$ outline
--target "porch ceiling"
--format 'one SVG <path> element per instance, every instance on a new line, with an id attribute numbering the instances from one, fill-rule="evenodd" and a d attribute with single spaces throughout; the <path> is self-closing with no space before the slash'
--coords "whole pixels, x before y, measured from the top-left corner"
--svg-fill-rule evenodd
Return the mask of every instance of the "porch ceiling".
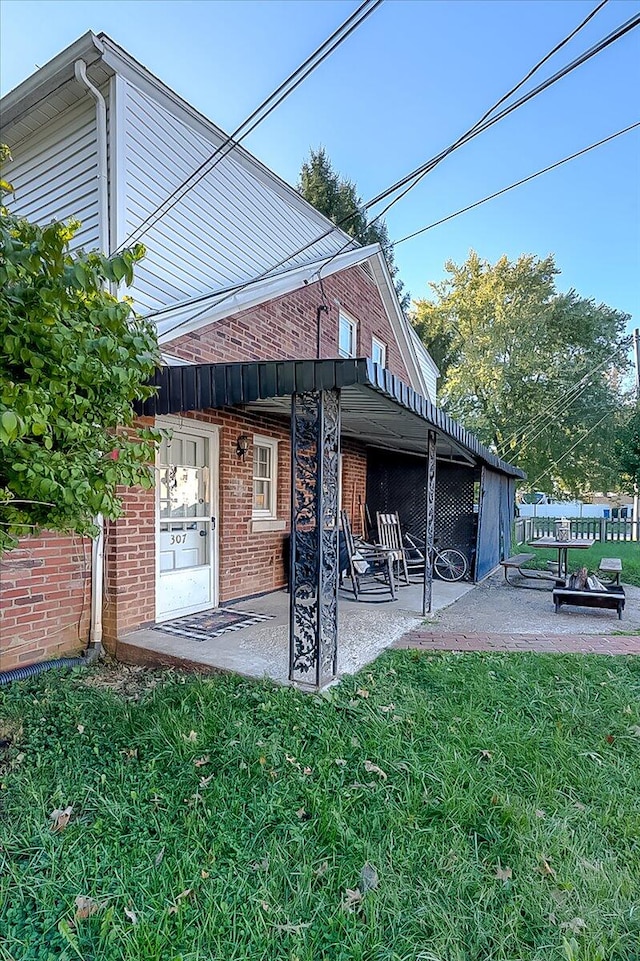
<path id="1" fill-rule="evenodd" d="M 436 431 L 438 456 L 483 463 L 512 477 L 524 477 L 523 472 L 499 458 L 456 422 L 390 372 L 366 358 L 360 359 L 311 360 L 195 365 L 159 368 L 153 381 L 159 392 L 140 406 L 139 413 L 151 416 L 216 408 L 242 406 L 246 409 L 290 416 L 290 398 L 293 393 L 336 388 L 341 388 L 342 434 L 373 446 L 425 456 L 428 428 Z"/>

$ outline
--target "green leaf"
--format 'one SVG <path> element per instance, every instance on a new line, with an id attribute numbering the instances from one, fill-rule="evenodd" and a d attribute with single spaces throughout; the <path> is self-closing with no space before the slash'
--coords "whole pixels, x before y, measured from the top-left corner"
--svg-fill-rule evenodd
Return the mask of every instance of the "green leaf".
<path id="1" fill-rule="evenodd" d="M 6 443 L 10 442 L 16 438 L 18 434 L 18 428 L 19 422 L 15 413 L 9 409 L 3 412 L 0 418 L 0 439 Z"/>

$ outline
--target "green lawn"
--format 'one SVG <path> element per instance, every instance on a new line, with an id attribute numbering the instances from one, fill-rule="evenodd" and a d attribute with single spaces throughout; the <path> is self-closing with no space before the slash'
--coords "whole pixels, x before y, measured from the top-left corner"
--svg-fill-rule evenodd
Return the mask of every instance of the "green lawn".
<path id="1" fill-rule="evenodd" d="M 568 555 L 569 569 L 572 571 L 584 565 L 591 571 L 597 572 L 600 560 L 604 557 L 619 557 L 622 561 L 623 570 L 622 579 L 624 583 L 640 586 L 640 543 L 636 542 L 608 541 L 603 544 L 597 541 L 590 550 L 571 550 Z M 514 553 L 535 551 L 536 559 L 524 566 L 528 568 L 545 568 L 547 560 L 557 561 L 558 550 L 531 548 L 526 544 L 514 546 Z"/>
<path id="2" fill-rule="evenodd" d="M 1 959 L 55 961 L 510 961 L 639 961 L 640 949 L 640 659 L 626 657 L 397 653 L 384 654 L 371 669 L 321 697 L 225 677 L 201 679 L 146 673 L 135 676 L 158 681 L 135 700 L 98 685 L 105 668 L 65 677 L 52 674 L 0 690 L 0 949 Z M 54 833 L 49 814 L 73 806 L 67 829 Z M 85 917 L 73 920 L 76 896 L 94 899 L 84 904 Z"/>

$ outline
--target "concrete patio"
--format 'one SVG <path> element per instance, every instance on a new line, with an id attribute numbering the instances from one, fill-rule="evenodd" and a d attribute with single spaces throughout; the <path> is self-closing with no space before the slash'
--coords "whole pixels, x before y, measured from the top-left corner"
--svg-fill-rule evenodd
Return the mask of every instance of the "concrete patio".
<path id="1" fill-rule="evenodd" d="M 145 629 L 131 633 L 118 642 L 116 656 L 125 662 L 151 666 L 169 666 L 231 672 L 257 679 L 266 677 L 279 683 L 288 683 L 289 617 L 289 595 L 284 591 L 278 591 L 260 597 L 224 606 L 273 616 L 271 620 L 203 641 L 173 635 L 158 629 Z M 388 601 L 384 598 L 355 601 L 353 595 L 342 589 L 339 596 L 338 676 L 355 673 L 408 631 L 422 624 L 422 584 L 412 585 L 399 588 L 397 601 Z M 474 585 L 468 582 L 449 583 L 433 580 L 433 612 L 441 611 L 474 589 Z"/>

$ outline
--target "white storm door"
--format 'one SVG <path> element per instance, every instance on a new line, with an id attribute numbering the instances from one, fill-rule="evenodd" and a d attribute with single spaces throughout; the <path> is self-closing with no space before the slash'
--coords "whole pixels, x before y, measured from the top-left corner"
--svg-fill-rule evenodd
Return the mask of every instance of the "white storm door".
<path id="1" fill-rule="evenodd" d="M 156 621 L 215 607 L 215 508 L 214 433 L 188 428 L 172 429 L 171 440 L 163 439 L 159 452 L 158 491 L 158 574 L 156 598 Z"/>

